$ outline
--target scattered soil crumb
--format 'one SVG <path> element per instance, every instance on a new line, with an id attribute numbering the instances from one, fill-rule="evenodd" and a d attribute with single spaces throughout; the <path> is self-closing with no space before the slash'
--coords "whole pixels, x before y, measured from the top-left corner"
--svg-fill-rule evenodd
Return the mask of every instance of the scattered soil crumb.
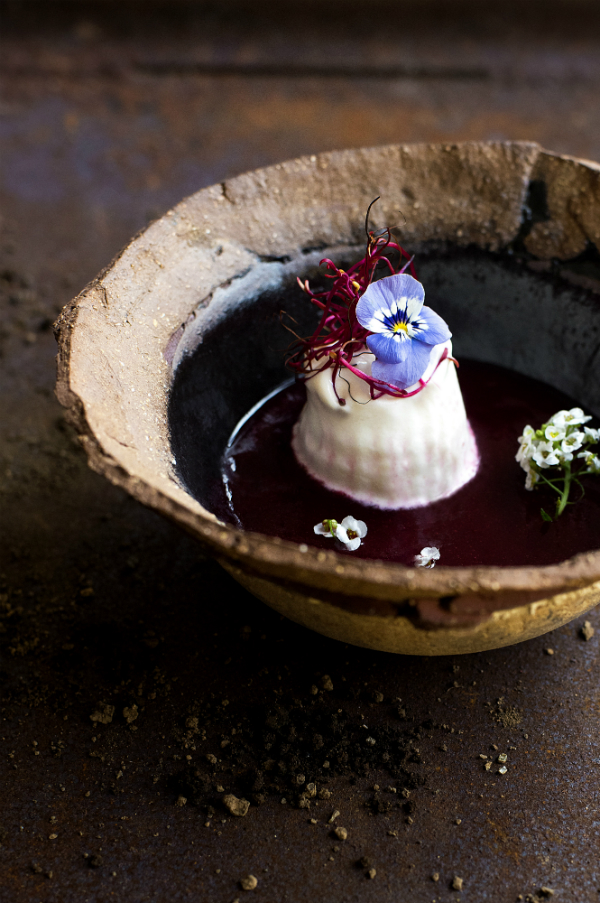
<path id="1" fill-rule="evenodd" d="M 544 651 L 546 655 L 552 656 L 553 654 L 554 656 L 554 649 L 549 647 L 546 647 Z"/>
<path id="2" fill-rule="evenodd" d="M 516 706 L 505 704 L 504 697 L 500 697 L 497 701 L 496 705 L 490 709 L 490 713 L 495 721 L 501 724 L 503 727 L 512 729 L 518 726 L 523 721 L 523 715 L 521 710 Z"/>
<path id="3" fill-rule="evenodd" d="M 232 794 L 228 794 L 223 797 L 223 802 L 225 806 L 232 815 L 240 817 L 246 816 L 250 807 L 249 801 L 239 798 Z"/>
<path id="4" fill-rule="evenodd" d="M 240 885 L 243 890 L 248 891 L 254 890 L 258 886 L 258 881 L 256 877 L 252 875 L 248 875 L 248 876 L 240 880 Z"/>
<path id="5" fill-rule="evenodd" d="M 454 876 L 450 885 L 452 890 L 459 891 L 463 889 L 464 879 L 458 876 Z"/>
<path id="6" fill-rule="evenodd" d="M 583 625 L 580 630 L 580 634 L 585 641 L 589 641 L 595 634 L 595 630 L 590 621 L 585 621 Z"/>
<path id="7" fill-rule="evenodd" d="M 138 706 L 135 704 L 130 707 L 125 707 L 123 710 L 123 715 L 127 723 L 130 724 L 138 718 Z"/>
<path id="8" fill-rule="evenodd" d="M 340 826 L 340 827 L 335 828 L 334 832 L 333 832 L 336 837 L 340 840 L 345 841 L 348 836 L 348 832 L 346 828 Z"/>
<path id="9" fill-rule="evenodd" d="M 112 722 L 115 709 L 115 707 L 105 703 L 99 703 L 96 708 L 96 709 L 90 716 L 90 720 L 104 724 L 108 724 Z"/>
<path id="10" fill-rule="evenodd" d="M 434 872 L 431 876 L 431 880 L 434 882 L 438 882 L 440 877 L 438 872 Z"/>
<path id="11" fill-rule="evenodd" d="M 517 899 L 525 902 L 523 903 L 543 903 L 550 897 L 554 896 L 555 892 L 554 890 L 546 886 L 542 886 L 538 891 L 532 894 L 528 894 L 523 897 L 523 895 L 519 895 Z"/>
<path id="12" fill-rule="evenodd" d="M 375 868 L 371 868 L 366 872 L 367 876 L 370 880 L 375 878 L 377 873 Z"/>

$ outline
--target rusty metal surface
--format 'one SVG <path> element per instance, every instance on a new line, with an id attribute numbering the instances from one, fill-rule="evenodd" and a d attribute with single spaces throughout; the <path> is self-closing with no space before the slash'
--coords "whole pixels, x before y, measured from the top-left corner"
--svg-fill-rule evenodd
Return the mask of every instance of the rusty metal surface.
<path id="1" fill-rule="evenodd" d="M 248 596 L 173 527 L 144 510 L 88 470 L 52 399 L 55 348 L 49 327 L 61 305 L 111 258 L 130 235 L 188 192 L 248 168 L 319 150 L 391 141 L 532 138 L 553 149 L 600 160 L 600 41 L 597 12 L 584 3 L 569 15 L 565 5 L 530 4 L 524 21 L 510 4 L 487 13 L 469 6 L 412 8 L 406 19 L 387 12 L 384 26 L 356 11 L 341 16 L 336 43 L 313 12 L 242 10 L 238 15 L 153 5 L 144 19 L 137 4 L 53 4 L 52 15 L 34 3 L 6 6 L 3 45 L 0 398 L 0 901 L 201 900 L 322 901 L 508 901 L 550 887 L 559 901 L 600 900 L 599 612 L 547 636 L 513 648 L 460 658 L 403 658 L 342 646 L 287 623 Z M 411 737 L 421 760 L 410 767 L 426 781 L 411 791 L 414 812 L 398 804 L 402 782 L 379 769 L 342 774 L 329 781 L 330 797 L 302 810 L 274 793 L 239 819 L 226 812 L 218 786 L 239 793 L 239 775 L 224 771 L 233 725 L 242 724 L 253 756 L 262 757 L 263 734 L 251 729 L 263 704 L 305 708 L 309 720 L 345 711 L 349 726 Z M 206 756 L 217 754 L 205 800 L 176 807 L 180 785 L 170 777 L 188 766 L 208 768 Z M 213 709 L 205 740 L 186 731 L 186 718 L 199 712 L 200 728 L 209 701 Z M 340 842 L 327 821 L 336 808 L 349 837 Z M 110 724 L 90 720 L 102 703 L 116 707 Z M 255 891 L 242 891 L 238 881 L 251 873 L 259 880 Z M 585 619 L 597 629 L 588 641 L 579 631 Z M 508 752 L 507 774 L 498 774 L 500 752 Z M 463 878 L 463 890 L 450 889 L 454 876 Z"/>

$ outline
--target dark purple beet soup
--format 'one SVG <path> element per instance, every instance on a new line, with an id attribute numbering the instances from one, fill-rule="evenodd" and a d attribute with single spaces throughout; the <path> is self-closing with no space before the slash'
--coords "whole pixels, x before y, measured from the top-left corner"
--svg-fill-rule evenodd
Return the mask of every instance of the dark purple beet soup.
<path id="1" fill-rule="evenodd" d="M 418 509 L 386 511 L 361 504 L 316 482 L 298 464 L 291 449 L 291 433 L 306 398 L 303 384 L 290 385 L 266 401 L 242 426 L 223 458 L 223 507 L 228 507 L 229 519 L 247 531 L 258 532 L 325 549 L 344 550 L 336 541 L 314 535 L 313 526 L 327 517 L 342 521 L 347 514 L 366 522 L 369 531 L 360 548 L 346 554 L 413 565 L 415 556 L 426 546 L 437 546 L 441 553 L 439 566 L 503 566 L 546 565 L 556 563 L 582 552 L 600 548 L 600 479 L 594 475 L 583 478 L 584 497 L 576 486 L 570 495 L 573 502 L 556 522 L 544 522 L 539 509 L 554 511 L 554 494 L 548 486 L 529 491 L 525 490 L 525 474 L 515 460 L 519 438 L 526 423 L 537 428 L 558 410 L 575 407 L 578 403 L 546 384 L 493 364 L 461 360 L 459 378 L 467 413 L 479 447 L 481 466 L 475 478 L 451 497 Z"/>

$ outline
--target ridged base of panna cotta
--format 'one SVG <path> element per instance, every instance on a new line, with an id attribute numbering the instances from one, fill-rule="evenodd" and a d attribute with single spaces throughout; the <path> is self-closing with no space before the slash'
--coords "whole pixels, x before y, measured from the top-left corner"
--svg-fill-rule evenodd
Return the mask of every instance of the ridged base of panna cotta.
<path id="1" fill-rule="evenodd" d="M 292 447 L 297 460 L 311 476 L 328 487 L 366 504 L 385 509 L 414 508 L 424 506 L 453 494 L 475 476 L 479 465 L 479 455 L 475 439 L 467 418 L 454 363 L 447 359 L 439 363 L 445 349 L 452 354 L 451 341 L 434 348 L 429 366 L 422 378 L 429 381 L 424 389 L 411 397 L 396 398 L 386 395 L 370 401 L 368 384 L 347 370 L 337 379 L 336 390 L 346 405 L 340 405 L 333 388 L 331 369 L 325 370 L 306 380 L 307 400 L 293 431 Z M 369 374 L 374 355 L 366 351 L 353 360 L 355 366 Z"/>

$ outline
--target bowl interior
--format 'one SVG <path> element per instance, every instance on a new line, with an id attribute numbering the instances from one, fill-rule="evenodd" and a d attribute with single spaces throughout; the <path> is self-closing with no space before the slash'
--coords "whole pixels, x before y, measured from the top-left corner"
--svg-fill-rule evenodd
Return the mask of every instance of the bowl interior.
<path id="1" fill-rule="evenodd" d="M 281 319 L 301 335 L 309 334 L 317 323 L 317 311 L 297 285 L 295 276 L 310 279 L 312 286 L 322 281 L 317 264 L 320 257 L 330 257 L 343 267 L 362 256 L 363 248 L 341 248 L 312 252 L 294 260 L 265 262 L 263 277 L 242 278 L 223 290 L 218 314 L 207 328 L 189 328 L 175 351 L 175 371 L 168 404 L 169 431 L 178 474 L 186 489 L 200 504 L 224 521 L 232 520 L 222 495 L 220 461 L 233 428 L 251 407 L 290 376 L 284 365 L 284 353 L 293 338 L 284 328 Z M 555 273 L 535 271 L 527 259 L 508 250 L 503 253 L 451 246 L 421 248 L 417 260 L 418 276 L 425 286 L 426 302 L 447 321 L 453 333 L 454 354 L 461 357 L 497 364 L 542 381 L 569 395 L 588 411 L 600 416 L 600 381 L 597 377 L 600 360 L 600 307 L 596 294 Z M 587 276 L 600 276 L 600 267 L 593 260 L 585 262 Z"/>

